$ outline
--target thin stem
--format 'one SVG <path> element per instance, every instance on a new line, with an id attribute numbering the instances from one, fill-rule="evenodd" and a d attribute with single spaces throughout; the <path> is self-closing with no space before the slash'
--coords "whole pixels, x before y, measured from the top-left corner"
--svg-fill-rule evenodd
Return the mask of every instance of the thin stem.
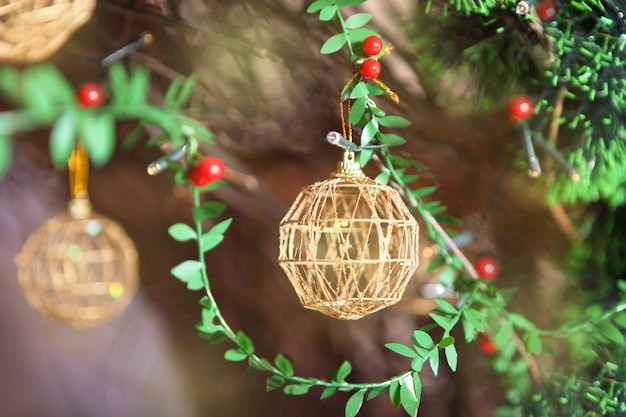
<path id="1" fill-rule="evenodd" d="M 343 32 L 346 37 L 346 42 L 350 56 L 351 58 L 354 54 L 354 53 L 351 40 L 350 41 L 349 31 L 345 24 L 345 21 L 341 13 L 340 6 L 336 5 L 337 9 L 337 15 L 341 28 Z"/>

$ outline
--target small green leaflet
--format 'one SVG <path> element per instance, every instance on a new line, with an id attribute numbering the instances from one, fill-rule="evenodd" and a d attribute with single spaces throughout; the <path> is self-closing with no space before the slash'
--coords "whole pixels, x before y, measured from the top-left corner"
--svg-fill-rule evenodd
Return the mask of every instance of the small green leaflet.
<path id="1" fill-rule="evenodd" d="M 446 358 L 448 365 L 452 371 L 456 371 L 457 370 L 458 360 L 458 354 L 456 348 L 454 344 L 449 344 L 451 345 L 446 346 L 444 350 L 446 357 Z"/>
<path id="2" fill-rule="evenodd" d="M 171 237 L 175 240 L 181 242 L 192 240 L 196 240 L 196 233 L 191 227 L 186 224 L 181 223 L 177 223 L 169 227 L 168 232 Z"/>
<path id="3" fill-rule="evenodd" d="M 333 381 L 342 383 L 345 382 L 345 378 L 349 375 L 352 370 L 352 366 L 351 366 L 350 362 L 346 361 L 345 360 L 335 372 L 333 376 Z"/>
<path id="4" fill-rule="evenodd" d="M 77 140 L 76 136 L 77 128 L 77 114 L 73 111 L 67 111 L 58 118 L 51 130 L 49 142 L 49 149 L 52 161 L 55 168 L 60 169 L 66 165 L 73 149 L 75 148 Z"/>
<path id="5" fill-rule="evenodd" d="M 366 24 L 371 20 L 373 16 L 367 13 L 357 13 L 345 19 L 345 26 L 349 29 L 353 29 L 364 26 Z"/>
<path id="6" fill-rule="evenodd" d="M 347 39 L 344 33 L 340 33 L 332 36 L 323 44 L 320 50 L 320 54 L 330 54 L 340 50 L 347 41 Z"/>
<path id="7" fill-rule="evenodd" d="M 294 370 L 292 362 L 286 357 L 282 354 L 279 353 L 275 359 L 276 367 L 287 376 L 293 376 L 294 374 Z"/>
<path id="8" fill-rule="evenodd" d="M 1 180 L 9 169 L 12 155 L 12 151 L 13 145 L 11 140 L 7 137 L 0 137 L 0 178 Z"/>
<path id="9" fill-rule="evenodd" d="M 417 414 L 421 392 L 418 394 L 415 390 L 414 379 L 413 374 L 409 374 L 404 378 L 400 381 L 400 401 L 404 409 L 410 416 L 415 417 Z"/>
<path id="10" fill-rule="evenodd" d="M 285 382 L 285 378 L 279 375 L 271 375 L 266 381 L 266 391 L 268 392 L 274 390 L 283 386 Z"/>
<path id="11" fill-rule="evenodd" d="M 245 352 L 240 349 L 230 349 L 225 352 L 224 357 L 227 360 L 236 362 L 245 360 L 248 356 Z"/>
<path id="12" fill-rule="evenodd" d="M 384 346 L 396 353 L 400 355 L 412 358 L 418 356 L 417 352 L 410 347 L 400 343 L 388 343 Z"/>
<path id="13" fill-rule="evenodd" d="M 195 260 L 186 260 L 171 269 L 171 274 L 187 284 L 188 289 L 193 290 L 198 290 L 204 287 L 203 277 L 201 271 L 204 265 L 200 262 Z"/>
<path id="14" fill-rule="evenodd" d="M 226 204 L 222 202 L 218 201 L 207 201 L 198 206 L 199 207 L 194 207 L 193 212 L 194 220 L 200 223 L 206 220 L 220 216 L 226 208 Z"/>
<path id="15" fill-rule="evenodd" d="M 292 384 L 284 387 L 284 393 L 290 395 L 298 396 L 299 395 L 303 395 L 308 393 L 311 386 L 312 385 L 302 384 Z"/>
<path id="16" fill-rule="evenodd" d="M 95 167 L 102 167 L 109 161 L 113 154 L 116 142 L 115 135 L 115 121 L 112 115 L 108 113 L 103 113 L 96 115 L 93 113 L 84 113 L 85 117 L 80 118 L 81 122 L 79 126 L 80 132 L 85 148 L 91 160 Z"/>
<path id="17" fill-rule="evenodd" d="M 355 392 L 348 400 L 346 404 L 345 411 L 345 417 L 352 417 L 356 416 L 360 409 L 363 403 L 365 395 L 367 390 L 366 389 L 362 389 Z"/>
<path id="18" fill-rule="evenodd" d="M 333 386 L 329 386 L 327 387 L 326 387 L 320 397 L 320 400 L 327 398 L 332 395 L 337 391 L 337 388 Z"/>
<path id="19" fill-rule="evenodd" d="M 252 340 L 246 335 L 243 332 L 239 331 L 236 335 L 236 342 L 240 349 L 244 352 L 249 355 L 254 353 L 254 346 Z"/>

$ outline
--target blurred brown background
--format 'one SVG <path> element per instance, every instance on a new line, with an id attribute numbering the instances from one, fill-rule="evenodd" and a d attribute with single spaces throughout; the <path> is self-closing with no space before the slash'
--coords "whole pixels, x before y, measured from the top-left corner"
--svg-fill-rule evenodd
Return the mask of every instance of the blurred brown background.
<path id="1" fill-rule="evenodd" d="M 324 39 L 337 30 L 333 23 L 322 23 L 304 12 L 309 2 L 297 0 L 175 0 L 113 1 L 100 1 L 93 17 L 53 59 L 74 85 L 104 80 L 97 60 L 149 30 L 156 42 L 130 57 L 129 62 L 147 66 L 152 71 L 152 99 L 157 104 L 174 76 L 198 73 L 199 83 L 194 102 L 198 114 L 218 136 L 218 144 L 203 151 L 222 157 L 228 168 L 228 185 L 212 196 L 229 204 L 227 213 L 236 218 L 223 243 L 206 257 L 214 292 L 229 323 L 251 336 L 260 354 L 271 359 L 280 351 L 293 359 L 298 374 L 327 378 L 345 358 L 354 364 L 353 380 L 366 381 L 385 379 L 407 368 L 410 364 L 383 348 L 386 342 L 408 342 L 412 330 L 426 323 L 427 301 L 420 297 L 420 287 L 432 278 L 421 267 L 401 304 L 356 322 L 341 322 L 301 308 L 292 288 L 277 264 L 278 223 L 302 187 L 327 177 L 335 167 L 341 152 L 323 142 L 327 131 L 339 129 L 339 92 L 349 77 L 350 66 L 343 55 L 322 56 L 317 52 Z M 347 393 L 319 402 L 317 390 L 303 397 L 288 397 L 279 392 L 265 393 L 264 376 L 247 374 L 244 366 L 221 359 L 229 344 L 214 346 L 198 337 L 194 326 L 200 319 L 200 292 L 191 292 L 168 272 L 174 265 L 195 255 L 194 247 L 171 241 L 166 228 L 173 223 L 191 221 L 189 192 L 174 186 L 166 176 L 148 177 L 145 166 L 162 154 L 158 149 L 138 146 L 129 151 L 119 150 L 105 169 L 91 172 L 90 193 L 95 210 L 121 223 L 137 245 L 141 262 L 141 289 L 123 315 L 103 327 L 78 331 L 41 318 L 27 305 L 17 283 L 14 259 L 32 229 L 64 209 L 68 197 L 66 173 L 52 170 L 47 154 L 47 131 L 39 131 L 18 140 L 11 169 L 0 186 L 0 263 L 3 267 L 0 295 L 0 416 L 15 417 L 160 417 L 301 416 L 342 415 Z M 410 49 L 406 34 L 417 8 L 411 0 L 370 0 L 362 9 L 375 15 L 372 26 L 396 47 L 392 54 L 383 58 L 381 79 L 402 98 L 398 107 L 382 96 L 378 105 L 410 119 L 413 125 L 400 133 L 410 142 L 403 148 L 430 168 L 421 185 L 440 185 L 435 197 L 477 232 L 466 252 L 471 259 L 487 253 L 501 261 L 501 286 L 519 286 L 516 309 L 547 322 L 552 313 L 538 308 L 558 296 L 562 277 L 549 262 L 568 245 L 564 234 L 542 202 L 542 188 L 524 177 L 524 167 L 510 167 L 520 140 L 499 111 L 474 116 L 460 93 L 454 114 L 434 105 L 434 98 L 422 88 L 417 64 L 419 56 Z M 493 408 L 503 397 L 479 348 L 460 342 L 460 368 L 454 375 L 443 366 L 440 376 L 425 375 L 420 417 L 475 417 L 493 415 Z M 385 396 L 365 404 L 359 416 L 401 416 Z M 132 126 L 120 124 L 120 138 Z M 422 247 L 431 245 L 423 235 Z"/>

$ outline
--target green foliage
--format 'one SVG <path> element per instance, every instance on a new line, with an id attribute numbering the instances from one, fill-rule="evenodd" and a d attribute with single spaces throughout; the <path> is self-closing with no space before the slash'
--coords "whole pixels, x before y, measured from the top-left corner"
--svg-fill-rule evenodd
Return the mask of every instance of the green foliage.
<path id="1" fill-rule="evenodd" d="M 0 113 L 0 136 L 4 152 L 0 161 L 0 173 L 5 173 L 12 155 L 10 142 L 16 134 L 52 126 L 49 143 L 51 159 L 55 167 L 62 168 L 80 138 L 83 142 L 86 150 L 94 166 L 102 167 L 111 159 L 116 147 L 116 122 L 122 120 L 136 120 L 142 128 L 151 125 L 159 127 L 165 134 L 151 138 L 149 143 L 154 145 L 169 141 L 180 147 L 183 143 L 212 142 L 215 136 L 201 124 L 189 118 L 179 109 L 190 100 L 196 77 L 189 77 L 180 88 L 181 81 L 175 81 L 168 90 L 167 105 L 163 108 L 146 103 L 150 82 L 149 75 L 146 69 L 137 66 L 129 73 L 119 62 L 110 67 L 108 88 L 109 100 L 103 105 L 91 108 L 83 108 L 78 102 L 72 87 L 55 67 L 48 64 L 29 66 L 20 72 L 10 67 L 0 67 L 0 92 L 6 100 L 21 109 L 13 111 Z M 138 134 L 134 132 L 135 140 Z"/>

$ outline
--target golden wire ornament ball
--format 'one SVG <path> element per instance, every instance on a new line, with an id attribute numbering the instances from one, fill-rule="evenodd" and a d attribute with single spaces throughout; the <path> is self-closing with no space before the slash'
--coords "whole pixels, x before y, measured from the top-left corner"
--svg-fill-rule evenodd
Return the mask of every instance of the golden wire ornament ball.
<path id="1" fill-rule="evenodd" d="M 90 19 L 95 8 L 96 0 L 6 0 L 0 2 L 0 61 L 19 63 L 27 63 L 45 60 L 60 48 L 76 30 Z"/>
<path id="2" fill-rule="evenodd" d="M 304 307 L 318 311 L 335 318 L 344 319 L 358 319 L 398 302 L 418 265 L 418 250 L 419 226 L 395 189 L 372 180 L 363 174 L 352 153 L 347 152 L 337 172 L 329 179 L 305 187 L 280 223 L 279 263 L 287 275 Z"/>
<path id="3" fill-rule="evenodd" d="M 136 291 L 139 283 L 138 256 L 133 242 L 119 224 L 108 218 L 91 212 L 88 199 L 76 199 L 71 201 L 67 212 L 62 213 L 42 224 L 30 235 L 16 259 L 19 283 L 27 301 L 36 311 L 45 317 L 76 328 L 83 328 L 101 325 L 119 315 L 128 305 Z"/>

